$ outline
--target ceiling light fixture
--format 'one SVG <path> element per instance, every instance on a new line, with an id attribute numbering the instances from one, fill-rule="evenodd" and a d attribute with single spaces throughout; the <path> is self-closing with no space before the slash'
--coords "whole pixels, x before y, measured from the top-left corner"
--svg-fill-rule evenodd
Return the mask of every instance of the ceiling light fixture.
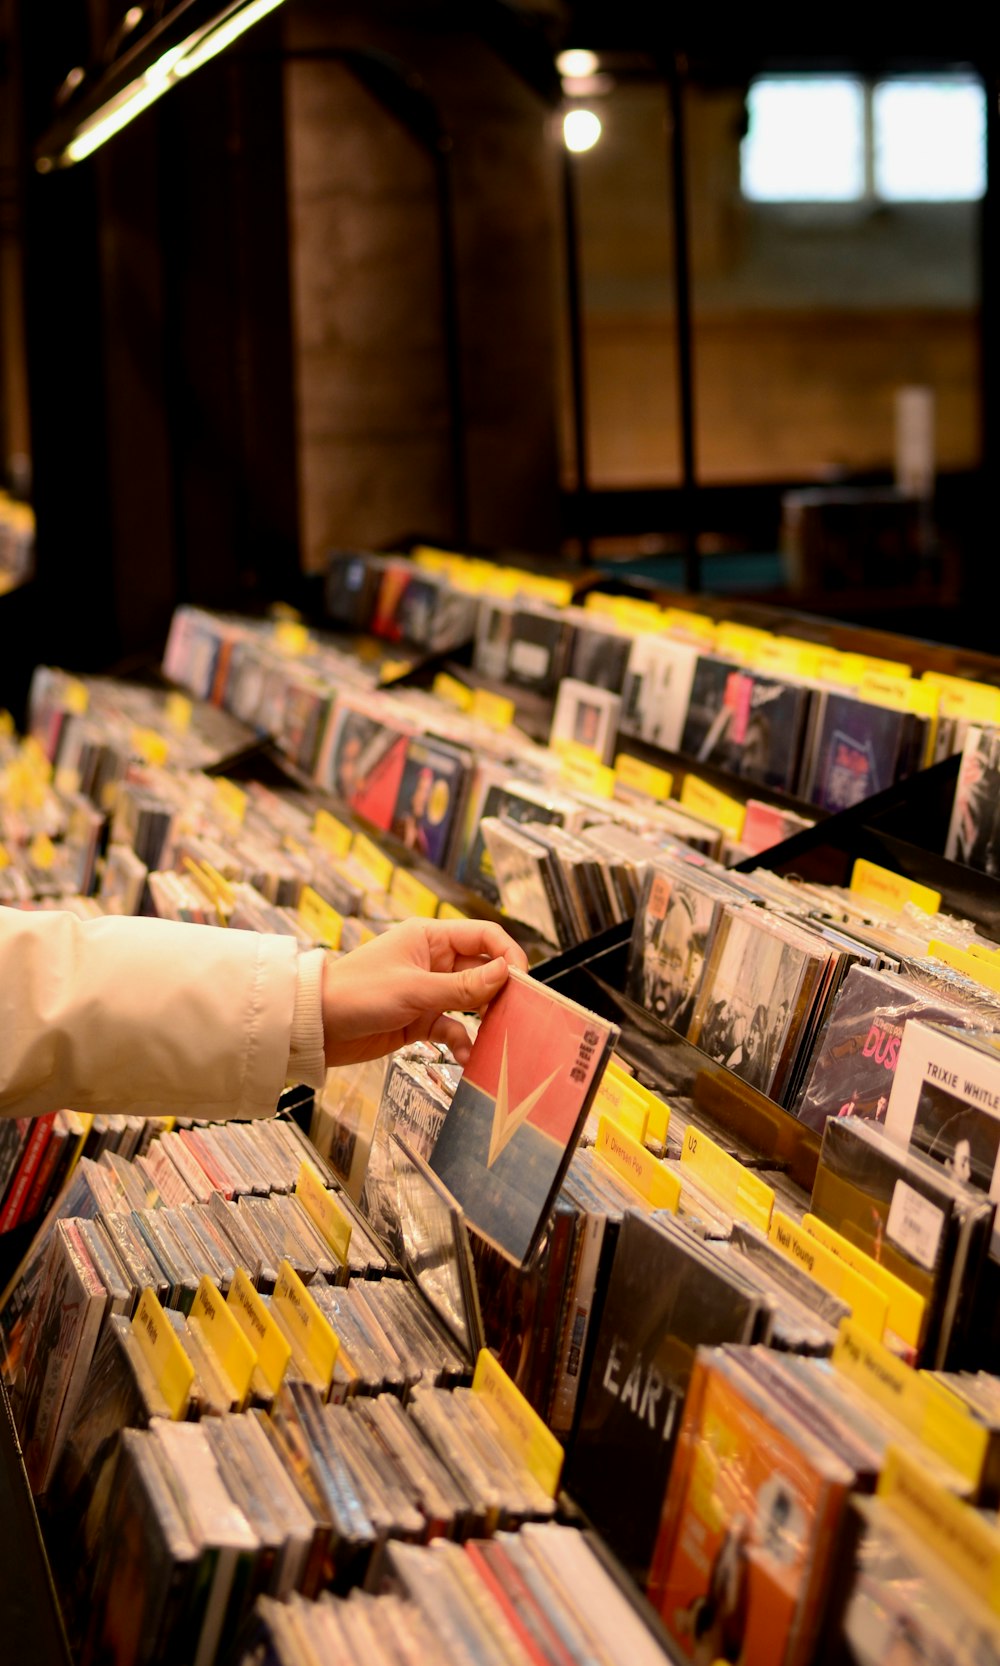
<path id="1" fill-rule="evenodd" d="M 587 109 L 578 108 L 566 112 L 563 123 L 563 135 L 566 148 L 575 153 L 583 153 L 593 148 L 601 137 L 602 123 L 595 113 Z"/>
<path id="2" fill-rule="evenodd" d="M 556 67 L 561 77 L 575 79 L 585 78 L 594 75 L 600 65 L 597 55 L 593 51 L 578 48 L 561 51 L 556 58 Z"/>
<path id="3" fill-rule="evenodd" d="M 177 84 L 222 52 L 257 22 L 281 5 L 284 0 L 236 0 L 206 23 L 188 33 L 185 38 L 161 52 L 143 71 L 101 100 L 96 107 L 67 128 L 60 126 L 63 137 L 58 145 L 44 144 L 35 165 L 43 173 L 79 162 L 97 150 Z"/>

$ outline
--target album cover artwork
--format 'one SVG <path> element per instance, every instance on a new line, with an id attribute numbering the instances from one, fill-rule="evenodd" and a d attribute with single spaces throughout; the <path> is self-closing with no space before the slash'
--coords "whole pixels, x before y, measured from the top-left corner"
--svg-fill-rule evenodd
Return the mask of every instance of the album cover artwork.
<path id="1" fill-rule="evenodd" d="M 607 1056 L 617 1038 L 618 1029 L 514 969 L 487 1011 L 462 1079 L 430 1157 L 430 1165 L 458 1201 L 471 1225 L 517 1263 L 527 1262 L 537 1242 L 583 1126 Z"/>
<path id="2" fill-rule="evenodd" d="M 453 832 L 460 817 L 471 766 L 471 756 L 443 743 L 413 737 L 406 745 L 405 761 L 390 829 L 405 844 L 437 867 L 444 868 L 447 864 Z"/>
<path id="3" fill-rule="evenodd" d="M 899 758 L 912 730 L 912 714 L 892 710 L 847 694 L 829 693 L 823 696 L 823 705 L 814 741 L 812 770 L 802 796 L 822 808 L 832 811 L 847 809 L 891 785 L 897 779 Z"/>
<path id="4" fill-rule="evenodd" d="M 971 726 L 965 738 L 945 852 L 947 858 L 996 877 L 1000 875 L 1000 733 Z"/>

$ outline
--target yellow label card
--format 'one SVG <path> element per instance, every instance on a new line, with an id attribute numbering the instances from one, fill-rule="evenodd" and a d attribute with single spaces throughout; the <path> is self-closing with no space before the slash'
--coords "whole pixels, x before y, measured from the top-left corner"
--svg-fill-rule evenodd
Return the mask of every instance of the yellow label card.
<path id="1" fill-rule="evenodd" d="M 146 763 L 159 767 L 166 763 L 169 755 L 169 745 L 166 738 L 154 729 L 136 726 L 132 729 L 130 739 L 132 751 Z"/>
<path id="2" fill-rule="evenodd" d="M 20 758 L 26 770 L 31 774 L 37 776 L 40 781 L 48 783 L 52 776 L 52 764 L 41 745 L 34 736 L 28 735 L 21 743 Z"/>
<path id="3" fill-rule="evenodd" d="M 931 1377 L 915 1371 L 869 1335 L 857 1323 L 846 1319 L 841 1325 L 832 1358 L 834 1368 L 895 1419 L 931 1451 L 976 1488 L 981 1480 L 989 1437 L 986 1429 L 969 1413 L 958 1398 Z"/>
<path id="4" fill-rule="evenodd" d="M 876 1286 L 829 1250 L 816 1238 L 811 1236 L 789 1216 L 776 1210 L 772 1217 L 769 1234 L 771 1244 L 791 1262 L 809 1275 L 823 1288 L 849 1304 L 855 1321 L 869 1335 L 880 1341 L 883 1335 L 889 1300 Z"/>
<path id="5" fill-rule="evenodd" d="M 342 1265 L 346 1265 L 353 1223 L 326 1188 L 317 1172 L 307 1160 L 303 1159 L 298 1176 L 295 1191 L 303 1207 L 327 1244 Z"/>
<path id="6" fill-rule="evenodd" d="M 922 1341 L 926 1309 L 926 1299 L 859 1247 L 812 1214 L 803 1217 L 803 1229 L 881 1290 L 888 1300 L 886 1327 L 906 1345 L 915 1349 Z"/>
<path id="7" fill-rule="evenodd" d="M 516 711 L 514 703 L 511 699 L 481 688 L 474 691 L 469 709 L 472 717 L 498 730 L 503 730 L 511 726 L 514 722 Z"/>
<path id="8" fill-rule="evenodd" d="M 668 606 L 664 611 L 663 617 L 667 629 L 686 633 L 710 644 L 715 642 L 716 625 L 714 620 L 705 615 L 688 610 Z"/>
<path id="9" fill-rule="evenodd" d="M 194 1374 L 194 1368 L 152 1289 L 147 1287 L 143 1292 L 132 1320 L 132 1329 L 140 1349 L 174 1420 L 181 1420 L 186 1415 Z"/>
<path id="10" fill-rule="evenodd" d="M 977 724 L 1000 725 L 1000 689 L 991 685 L 925 672 L 922 681 L 938 688 L 941 696 L 940 709 L 942 717 L 961 720 Z"/>
<path id="11" fill-rule="evenodd" d="M 850 891 L 899 911 L 907 903 L 914 904 L 930 915 L 937 912 L 941 902 L 940 893 L 864 859 L 859 859 L 854 862 L 850 883 Z"/>
<path id="12" fill-rule="evenodd" d="M 389 889 L 390 900 L 406 915 L 433 918 L 437 913 L 439 901 L 437 893 L 410 871 L 400 867 L 395 870 Z"/>
<path id="13" fill-rule="evenodd" d="M 81 716 L 87 712 L 89 705 L 89 692 L 85 684 L 77 678 L 67 678 L 63 688 L 62 701 L 67 711 Z"/>
<path id="14" fill-rule="evenodd" d="M 274 628 L 274 640 L 277 647 L 283 652 L 294 657 L 300 657 L 308 651 L 310 645 L 308 629 L 302 623 L 289 619 L 282 619 L 277 622 Z"/>
<path id="15" fill-rule="evenodd" d="M 245 817 L 248 799 L 247 794 L 233 782 L 221 776 L 215 783 L 214 794 L 216 807 L 221 814 L 241 824 Z"/>
<path id="16" fill-rule="evenodd" d="M 408 660 L 387 659 L 382 662 L 379 671 L 379 686 L 385 686 L 408 674 L 413 668 L 413 662 Z"/>
<path id="17" fill-rule="evenodd" d="M 299 900 L 298 914 L 303 926 L 317 942 L 333 950 L 339 950 L 344 921 L 341 914 L 328 903 L 311 886 L 304 886 Z"/>
<path id="18" fill-rule="evenodd" d="M 614 770 L 604 764 L 585 748 L 569 744 L 561 751 L 560 778 L 565 785 L 593 796 L 608 799 L 613 798 L 616 778 Z"/>
<path id="19" fill-rule="evenodd" d="M 312 827 L 312 835 L 322 847 L 336 858 L 342 858 L 348 854 L 353 843 L 354 835 L 351 829 L 325 809 L 318 809 Z"/>
<path id="20" fill-rule="evenodd" d="M 994 965 L 989 959 L 961 949 L 954 945 L 938 940 L 932 940 L 928 946 L 928 954 L 939 959 L 955 969 L 965 973 L 977 982 L 994 991 L 1000 993 L 1000 965 Z"/>
<path id="21" fill-rule="evenodd" d="M 937 716 L 940 697 L 937 690 L 922 681 L 915 681 L 906 676 L 868 671 L 857 685 L 858 698 L 899 711 L 915 712 L 920 715 Z"/>
<path id="22" fill-rule="evenodd" d="M 673 777 L 669 771 L 647 763 L 628 754 L 620 753 L 615 758 L 614 769 L 618 785 L 629 790 L 641 793 L 655 800 L 661 801 L 669 797 L 673 788 Z"/>
<path id="23" fill-rule="evenodd" d="M 568 579 L 561 579 L 526 573 L 519 571 L 519 588 L 523 594 L 535 596 L 557 607 L 568 607 L 573 599 L 573 585 Z"/>
<path id="24" fill-rule="evenodd" d="M 435 547 L 419 545 L 414 547 L 412 554 L 413 561 L 418 565 L 429 571 L 446 571 L 456 563 L 460 563 L 465 559 L 456 553 L 445 551 Z"/>
<path id="25" fill-rule="evenodd" d="M 351 854 L 370 877 L 377 888 L 384 891 L 388 890 L 394 871 L 394 865 L 390 857 L 384 853 L 374 841 L 364 834 L 358 833 L 354 837 L 351 849 Z"/>
<path id="26" fill-rule="evenodd" d="M 746 661 L 752 660 L 763 646 L 772 639 L 771 632 L 734 621 L 720 621 L 716 630 L 716 650 L 723 655 L 731 654 L 735 658 Z"/>
<path id="27" fill-rule="evenodd" d="M 235 1397 L 243 1406 L 248 1396 L 257 1355 L 241 1327 L 210 1277 L 206 1275 L 200 1280 L 188 1319 L 200 1327 L 209 1350 L 233 1388 Z"/>
<path id="28" fill-rule="evenodd" d="M 789 638 L 777 637 L 772 640 L 761 643 L 754 656 L 754 666 L 779 676 L 789 676 L 795 678 L 815 678 L 818 674 L 818 668 L 823 651 L 818 645 Z"/>
<path id="29" fill-rule="evenodd" d="M 11 858 L 5 845 L 0 842 L 0 870 L 4 869 L 10 865 Z"/>
<path id="30" fill-rule="evenodd" d="M 450 902 L 444 901 L 439 904 L 437 917 L 442 920 L 463 920 L 469 918 L 470 916 Z"/>
<path id="31" fill-rule="evenodd" d="M 899 1448 L 889 1447 L 876 1493 L 916 1533 L 932 1558 L 939 1558 L 995 1613 L 1000 1615 L 1000 1532 L 987 1518 L 940 1486 L 913 1458 Z"/>
<path id="32" fill-rule="evenodd" d="M 35 835 L 30 844 L 28 850 L 29 859 L 36 868 L 47 870 L 52 868 L 55 863 L 57 856 L 56 848 L 48 834 L 41 832 Z"/>
<path id="33" fill-rule="evenodd" d="M 167 695 L 164 709 L 165 719 L 170 726 L 180 732 L 186 732 L 190 726 L 193 714 L 193 707 L 192 702 L 187 696 L 175 691 Z"/>
<path id="34" fill-rule="evenodd" d="M 270 1393 L 278 1393 L 291 1355 L 290 1343 L 254 1288 L 245 1272 L 239 1268 L 231 1284 L 227 1304 L 234 1319 L 256 1355 L 257 1363 Z"/>
<path id="35" fill-rule="evenodd" d="M 774 1191 L 756 1175 L 709 1137 L 689 1126 L 685 1131 L 681 1152 L 681 1166 L 689 1168 L 696 1179 L 710 1191 L 715 1193 L 733 1216 L 750 1223 L 765 1232 L 769 1230 L 774 1202 Z"/>
<path id="36" fill-rule="evenodd" d="M 742 836 L 746 813 L 745 804 L 730 797 L 694 775 L 689 773 L 685 778 L 680 793 L 681 806 L 724 830 L 737 840 Z"/>
<path id="37" fill-rule="evenodd" d="M 471 1391 L 482 1396 L 501 1431 L 504 1444 L 512 1450 L 546 1493 L 553 1498 L 557 1496 L 564 1454 L 562 1446 L 489 1351 L 483 1348 L 478 1355 Z"/>
<path id="38" fill-rule="evenodd" d="M 15 733 L 15 725 L 11 712 L 3 707 L 0 711 L 0 738 L 8 739 L 13 737 Z"/>
<path id="39" fill-rule="evenodd" d="M 652 1208 L 677 1212 L 681 1195 L 681 1183 L 676 1174 L 668 1169 L 639 1142 L 606 1115 L 600 1115 L 595 1152 L 641 1198 Z"/>
<path id="40" fill-rule="evenodd" d="M 471 706 L 474 692 L 458 679 L 444 672 L 438 672 L 433 680 L 432 691 L 435 696 L 461 710 L 468 710 Z"/>
<path id="41" fill-rule="evenodd" d="M 666 1141 L 670 1117 L 670 1110 L 666 1103 L 624 1070 L 612 1058 L 606 1067 L 604 1079 L 617 1080 L 642 1102 L 646 1109 L 647 1117 L 645 1139 L 663 1145 Z"/>
<path id="42" fill-rule="evenodd" d="M 605 1070 L 594 1098 L 593 1109 L 595 1113 L 612 1121 L 641 1145 L 647 1135 L 648 1109 L 639 1094 L 635 1093 L 631 1082 L 626 1083 Z"/>
<path id="43" fill-rule="evenodd" d="M 328 1395 L 339 1348 L 339 1340 L 336 1333 L 287 1259 L 282 1261 L 272 1297 L 272 1306 L 293 1343 L 300 1360 L 324 1395 Z"/>

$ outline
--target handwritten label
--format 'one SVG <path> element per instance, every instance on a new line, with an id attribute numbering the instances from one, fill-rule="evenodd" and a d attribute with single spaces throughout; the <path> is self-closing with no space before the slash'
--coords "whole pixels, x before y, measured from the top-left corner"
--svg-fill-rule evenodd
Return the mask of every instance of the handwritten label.
<path id="1" fill-rule="evenodd" d="M 801 1229 L 791 1218 L 780 1211 L 774 1211 L 769 1232 L 770 1242 L 791 1262 L 809 1275 L 824 1289 L 849 1304 L 853 1317 L 866 1333 L 880 1342 L 883 1336 L 888 1305 L 887 1298 L 871 1283 L 817 1240 Z"/>
<path id="2" fill-rule="evenodd" d="M 864 859 L 857 859 L 854 864 L 850 882 L 851 891 L 898 911 L 907 903 L 913 903 L 928 914 L 937 913 L 941 902 L 940 893 Z"/>
<path id="3" fill-rule="evenodd" d="M 402 868 L 396 868 L 389 889 L 389 898 L 404 915 L 432 918 L 437 914 L 439 900 L 437 893 L 410 871 Z"/>
<path id="4" fill-rule="evenodd" d="M 352 1222 L 325 1187 L 316 1170 L 304 1159 L 300 1167 L 295 1192 L 306 1212 L 340 1263 L 346 1266 L 352 1230 Z"/>
<path id="5" fill-rule="evenodd" d="M 562 1446 L 490 1353 L 484 1348 L 478 1355 L 471 1391 L 482 1396 L 496 1422 L 506 1444 L 516 1455 L 546 1493 L 553 1498 L 557 1496 L 564 1454 Z"/>
<path id="6" fill-rule="evenodd" d="M 774 1191 L 759 1178 L 707 1136 L 689 1126 L 685 1131 L 681 1152 L 681 1165 L 690 1169 L 695 1178 L 724 1203 L 732 1215 L 753 1225 L 765 1232 L 769 1230 L 774 1203 Z"/>
<path id="7" fill-rule="evenodd" d="M 604 764 L 587 748 L 570 743 L 561 749 L 560 770 L 560 779 L 567 786 L 599 798 L 610 799 L 614 796 L 616 779 L 614 770 Z"/>
<path id="8" fill-rule="evenodd" d="M 980 1485 L 989 1441 L 988 1430 L 973 1417 L 958 1398 L 930 1376 L 915 1371 L 849 1319 L 842 1322 L 832 1357 L 832 1366 L 976 1488 Z"/>
<path id="9" fill-rule="evenodd" d="M 344 923 L 342 915 L 328 903 L 311 886 L 305 886 L 300 896 L 298 908 L 298 916 L 303 926 L 316 942 L 334 950 L 339 950 Z"/>
<path id="10" fill-rule="evenodd" d="M 899 711 L 906 711 L 928 716 L 936 716 L 939 708 L 939 692 L 923 681 L 913 681 L 908 676 L 867 671 L 857 686 L 858 698 Z"/>
<path id="11" fill-rule="evenodd" d="M 272 1298 L 272 1306 L 291 1341 L 299 1363 L 324 1396 L 328 1395 L 339 1348 L 339 1340 L 333 1328 L 287 1260 L 282 1260 Z"/>
<path id="12" fill-rule="evenodd" d="M 607 1116 L 601 1115 L 594 1150 L 625 1183 L 653 1209 L 665 1209 L 674 1213 L 678 1211 L 682 1189 L 680 1180 L 641 1144 Z"/>
<path id="13" fill-rule="evenodd" d="M 926 1308 L 925 1298 L 863 1250 L 812 1214 L 803 1217 L 803 1229 L 881 1290 L 888 1300 L 886 1327 L 907 1346 L 914 1349 L 918 1348 L 923 1337 Z"/>
<path id="14" fill-rule="evenodd" d="M 989 959 L 940 940 L 932 940 L 928 946 L 928 953 L 996 992 L 1000 993 L 1000 966 L 993 965 Z"/>
<path id="15" fill-rule="evenodd" d="M 760 644 L 754 656 L 754 665 L 761 670 L 772 673 L 780 677 L 811 678 L 816 676 L 821 653 L 820 646 L 787 638 L 776 637 Z"/>
<path id="16" fill-rule="evenodd" d="M 693 774 L 688 774 L 683 783 L 680 796 L 681 806 L 727 832 L 737 841 L 742 835 L 747 809 L 743 803 L 728 796 Z"/>
<path id="17" fill-rule="evenodd" d="M 241 1406 L 246 1402 L 257 1357 L 256 1353 L 211 1278 L 206 1275 L 200 1281 L 191 1309 L 189 1321 L 199 1326 L 211 1354 L 218 1363 L 233 1389 L 235 1398 Z"/>
<path id="18" fill-rule="evenodd" d="M 133 1334 L 167 1406 L 172 1419 L 180 1420 L 186 1415 L 194 1376 L 194 1368 L 152 1288 L 145 1288 L 131 1323 Z"/>
<path id="19" fill-rule="evenodd" d="M 886 1236 L 930 1272 L 936 1265 L 944 1219 L 943 1211 L 902 1180 L 896 1180 L 886 1223 Z"/>
<path id="20" fill-rule="evenodd" d="M 984 1516 L 942 1488 L 918 1462 L 898 1447 L 888 1449 L 876 1493 L 915 1532 L 931 1557 L 947 1565 L 995 1613 L 1000 1615 L 1000 1533 Z"/>
<path id="21" fill-rule="evenodd" d="M 238 1269 L 229 1289 L 227 1305 L 250 1346 L 254 1350 L 259 1368 L 269 1391 L 275 1395 L 282 1383 L 291 1354 L 291 1345 L 273 1316 L 267 1309 L 244 1271 Z"/>
<path id="22" fill-rule="evenodd" d="M 614 1122 L 640 1144 L 645 1140 L 648 1120 L 648 1109 L 640 1095 L 634 1092 L 631 1082 L 624 1082 L 617 1076 L 605 1070 L 596 1092 L 593 1104 L 594 1112 Z"/>
<path id="23" fill-rule="evenodd" d="M 347 855 L 351 848 L 354 836 L 350 828 L 323 808 L 316 811 L 312 829 L 313 836 L 322 848 L 338 859 Z"/>
<path id="24" fill-rule="evenodd" d="M 615 757 L 614 769 L 617 785 L 625 789 L 639 793 L 657 801 L 669 798 L 673 788 L 673 777 L 669 771 L 647 763 L 629 754 L 620 753 Z"/>

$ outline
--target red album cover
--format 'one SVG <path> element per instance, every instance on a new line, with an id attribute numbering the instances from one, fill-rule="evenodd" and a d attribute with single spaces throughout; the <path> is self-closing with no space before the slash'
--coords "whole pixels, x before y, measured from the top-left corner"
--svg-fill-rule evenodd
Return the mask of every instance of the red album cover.
<path id="1" fill-rule="evenodd" d="M 484 1018 L 469 1061 L 430 1158 L 430 1164 L 458 1202 L 472 1227 L 516 1262 L 526 1262 L 538 1240 L 582 1127 L 606 1059 L 619 1033 L 614 1026 L 521 973 L 514 970 Z"/>

